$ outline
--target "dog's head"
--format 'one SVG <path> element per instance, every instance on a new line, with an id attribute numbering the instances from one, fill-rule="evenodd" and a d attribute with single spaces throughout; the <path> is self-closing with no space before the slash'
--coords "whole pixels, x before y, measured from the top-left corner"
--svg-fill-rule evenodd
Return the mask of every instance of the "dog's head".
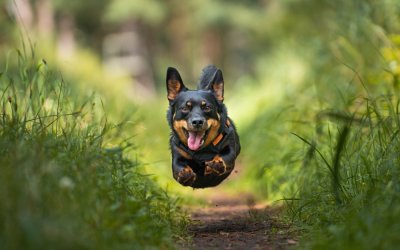
<path id="1" fill-rule="evenodd" d="M 184 84 L 178 71 L 174 68 L 168 68 L 166 80 L 167 90 L 167 97 L 170 103 L 170 108 L 168 114 L 168 119 L 171 127 L 181 142 L 191 150 L 195 151 L 203 148 L 209 145 L 216 137 L 219 133 L 221 126 L 226 118 L 226 111 L 223 103 L 224 95 L 224 83 L 221 71 L 213 66 L 210 66 L 205 68 L 199 82 L 198 90 L 189 90 Z"/>

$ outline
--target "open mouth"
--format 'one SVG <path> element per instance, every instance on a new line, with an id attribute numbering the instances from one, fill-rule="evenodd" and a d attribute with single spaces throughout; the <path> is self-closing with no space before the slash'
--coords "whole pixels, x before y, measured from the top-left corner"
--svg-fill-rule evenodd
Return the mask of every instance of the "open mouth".
<path id="1" fill-rule="evenodd" d="M 194 131 L 190 131 L 185 129 L 183 129 L 187 138 L 187 143 L 190 150 L 198 150 L 204 144 L 205 140 L 206 137 L 209 130 Z"/>

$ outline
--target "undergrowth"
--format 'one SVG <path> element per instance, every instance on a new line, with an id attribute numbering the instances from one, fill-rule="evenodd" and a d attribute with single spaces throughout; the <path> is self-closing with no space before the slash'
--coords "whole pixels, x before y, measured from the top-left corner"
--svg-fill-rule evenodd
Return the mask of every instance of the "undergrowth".
<path id="1" fill-rule="evenodd" d="M 185 224 L 185 218 L 181 216 L 176 201 L 152 182 L 148 177 L 141 173 L 139 161 L 127 158 L 126 154 L 134 149 L 131 141 L 116 138 L 122 128 L 121 124 L 113 125 L 103 113 L 103 102 L 93 95 L 86 95 L 73 90 L 60 75 L 49 69 L 46 60 L 36 60 L 33 50 L 30 56 L 24 52 L 18 51 L 10 54 L 6 64 L 0 71 L 0 201 L 0 246 L 5 249 L 123 249 L 168 248 L 173 246 L 172 237 L 180 233 Z"/>
<path id="2" fill-rule="evenodd" d="M 338 121 L 338 114 L 326 116 L 329 120 L 323 123 L 321 133 L 312 140 L 301 138 L 309 148 L 311 152 L 304 159 L 297 182 L 299 187 L 297 199 L 293 200 L 289 206 L 292 218 L 310 233 L 305 235 L 313 239 L 304 241 L 303 247 L 317 249 L 396 249 L 400 242 L 398 235 L 400 228 L 399 220 L 400 216 L 400 180 L 399 176 L 400 170 L 399 154 L 400 146 L 399 132 L 400 128 L 400 103 L 398 98 L 394 96 L 384 96 L 364 102 L 362 111 L 341 115 Z"/>
<path id="3" fill-rule="evenodd" d="M 300 248 L 311 249 L 398 249 L 400 242 L 398 235 L 400 228 L 400 161 L 399 155 L 400 145 L 400 103 L 399 99 L 400 45 L 398 20 L 400 6 L 397 1 L 339 1 L 333 5 L 331 1 L 311 1 L 306 5 L 299 1 L 293 1 L 292 6 L 296 16 L 288 27 L 297 26 L 294 46 L 299 45 L 297 50 L 304 59 L 306 72 L 302 83 L 291 88 L 280 102 L 274 103 L 273 107 L 260 107 L 259 113 L 241 135 L 246 163 L 252 165 L 247 174 L 254 182 L 253 189 L 272 201 L 285 201 L 290 220 L 301 230 Z M 320 24 L 314 29 L 309 29 L 311 23 L 315 25 L 315 19 Z"/>

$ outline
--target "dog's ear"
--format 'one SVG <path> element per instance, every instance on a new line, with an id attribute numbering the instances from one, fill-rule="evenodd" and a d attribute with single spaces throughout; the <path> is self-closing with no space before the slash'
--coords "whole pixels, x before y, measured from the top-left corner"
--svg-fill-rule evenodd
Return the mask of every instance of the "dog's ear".
<path id="1" fill-rule="evenodd" d="M 168 67 L 167 72 L 166 81 L 167 93 L 167 97 L 169 101 L 173 101 L 176 97 L 181 91 L 187 90 L 187 89 L 184 85 L 180 75 L 178 71 L 174 68 L 172 67 Z"/>
<path id="2" fill-rule="evenodd" d="M 215 95 L 218 101 L 223 102 L 224 98 L 224 82 L 222 72 L 219 68 L 215 73 L 207 88 L 214 92 Z"/>

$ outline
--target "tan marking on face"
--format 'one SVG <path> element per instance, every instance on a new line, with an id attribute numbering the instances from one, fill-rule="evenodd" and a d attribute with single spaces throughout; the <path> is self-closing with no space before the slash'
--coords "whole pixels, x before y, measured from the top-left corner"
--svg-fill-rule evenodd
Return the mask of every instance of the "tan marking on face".
<path id="1" fill-rule="evenodd" d="M 208 122 L 207 123 L 209 131 L 205 140 L 203 147 L 205 147 L 209 145 L 216 137 L 218 135 L 218 131 L 220 127 L 220 123 L 219 120 L 214 119 L 210 119 L 206 121 Z"/>
<path id="2" fill-rule="evenodd" d="M 169 80 L 167 85 L 168 90 L 168 94 L 167 98 L 172 101 L 173 100 L 174 100 L 181 90 L 182 88 L 182 83 L 177 80 Z"/>
<path id="3" fill-rule="evenodd" d="M 182 143 L 187 146 L 187 138 L 183 129 L 186 129 L 187 131 L 187 124 L 186 120 L 178 120 L 173 122 L 173 128 L 178 135 L 178 136 Z"/>
<path id="4" fill-rule="evenodd" d="M 182 149 L 178 147 L 175 147 L 175 148 L 181 156 L 185 158 L 186 159 L 187 159 L 191 160 L 192 158 L 187 152 Z"/>
<path id="5" fill-rule="evenodd" d="M 201 103 L 202 106 L 205 106 L 206 104 L 207 103 L 203 100 Z"/>
<path id="6" fill-rule="evenodd" d="M 192 103 L 189 101 L 185 104 L 190 108 L 192 107 Z"/>

